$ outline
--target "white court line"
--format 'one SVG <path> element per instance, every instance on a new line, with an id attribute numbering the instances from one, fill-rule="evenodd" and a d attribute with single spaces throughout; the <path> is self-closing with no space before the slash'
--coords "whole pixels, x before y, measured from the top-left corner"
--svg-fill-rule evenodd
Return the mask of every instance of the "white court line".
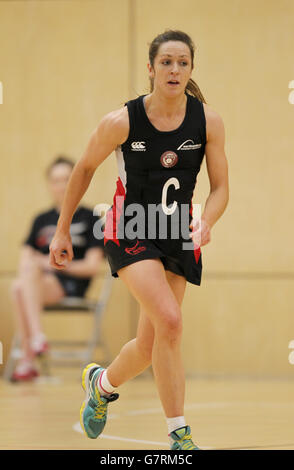
<path id="1" fill-rule="evenodd" d="M 201 409 L 214 408 L 239 407 L 241 406 L 244 407 L 260 406 L 261 407 L 282 407 L 280 406 L 289 407 L 293 407 L 294 403 L 265 402 L 209 402 L 207 403 L 195 403 L 185 405 L 185 410 Z M 148 408 L 136 410 L 132 410 L 127 412 L 108 416 L 112 419 L 117 418 L 123 416 L 133 416 L 151 414 L 162 413 L 162 408 Z"/>
<path id="2" fill-rule="evenodd" d="M 140 415 L 153 414 L 162 413 L 162 408 L 158 407 L 156 408 L 148 408 L 123 412 L 119 414 L 110 414 L 109 417 L 111 419 L 115 419 L 124 416 L 135 416 Z M 224 403 L 218 402 L 214 403 L 210 402 L 211 403 L 200 403 L 187 405 L 185 406 L 185 410 L 187 410 L 197 408 L 215 408 L 222 407 L 231 406 L 231 403 L 225 402 Z"/>
<path id="3" fill-rule="evenodd" d="M 165 447 L 169 448 L 169 445 L 165 442 L 166 443 L 146 440 L 141 440 L 129 438 L 126 438 L 118 436 L 112 436 L 104 434 L 99 435 L 99 439 L 104 438 L 104 439 L 115 440 L 119 441 L 136 443 L 143 444 L 148 444 L 152 445 Z M 250 450 L 259 448 L 270 447 L 282 447 L 289 444 L 279 444 L 275 445 L 271 444 L 269 445 L 241 447 L 235 448 L 236 447 L 230 448 L 223 448 L 223 450 Z M 84 435 L 84 433 L 81 427 L 79 421 L 72 426 L 73 430 Z M 199 450 L 213 450 L 216 448 L 208 446 L 201 446 Z M 291 442 L 291 446 L 293 445 Z"/>
<path id="4" fill-rule="evenodd" d="M 279 407 L 282 405 L 289 406 L 294 406 L 294 404 L 284 404 L 273 402 L 263 403 L 265 402 L 211 402 L 207 403 L 199 403 L 189 404 L 185 406 L 185 410 L 212 408 L 219 408 L 239 406 L 254 406 L 254 405 L 274 407 Z M 126 412 L 109 414 L 108 419 L 117 419 L 124 416 L 134 416 L 150 414 L 162 413 L 162 408 L 146 408 L 144 409 L 134 410 Z M 131 442 L 139 444 L 148 444 L 152 445 L 165 447 L 169 448 L 169 445 L 167 443 L 151 441 L 147 440 L 141 440 L 117 436 L 113 436 L 101 434 L 99 438 L 114 440 L 125 442 Z M 78 422 L 73 425 L 73 430 L 82 434 L 84 434 L 79 422 Z M 201 446 L 201 449 L 206 450 L 212 450 L 214 447 Z"/>
<path id="5" fill-rule="evenodd" d="M 99 437 L 100 440 L 102 438 L 112 440 L 117 440 L 126 442 L 130 442 L 142 444 L 147 444 L 159 446 L 168 447 L 169 449 L 169 445 L 167 443 L 145 440 L 141 440 L 116 436 L 112 436 L 104 434 L 101 434 Z M 78 422 L 73 425 L 74 432 L 75 431 L 84 434 L 79 422 Z"/>
<path id="6" fill-rule="evenodd" d="M 141 444 L 146 444 L 170 448 L 169 444 L 165 442 L 161 442 L 145 440 L 141 440 L 130 438 L 123 438 L 125 437 L 107 435 L 102 433 L 99 437 L 99 439 L 104 438 L 104 439 L 115 440 L 119 441 L 126 442 Z M 84 435 L 84 433 L 79 422 L 78 422 L 73 425 L 73 430 Z M 202 451 L 203 450 L 211 450 L 214 448 L 205 446 L 201 446 Z"/>
<path id="7" fill-rule="evenodd" d="M 239 406 L 245 407 L 249 407 L 258 405 L 260 407 L 271 407 L 275 408 L 283 406 L 288 407 L 293 407 L 294 403 L 284 403 L 270 402 L 266 403 L 262 402 L 209 402 L 207 403 L 197 403 L 185 405 L 185 411 L 196 409 L 222 408 Z M 153 414 L 162 413 L 162 408 L 158 407 L 159 408 L 149 408 L 134 410 L 118 413 L 109 413 L 108 420 L 113 420 L 121 418 L 127 416 L 136 416 Z"/>
<path id="8" fill-rule="evenodd" d="M 119 414 L 110 414 L 109 417 L 111 419 L 115 419 L 124 416 L 135 416 L 140 415 L 153 414 L 162 413 L 162 408 L 158 407 L 159 408 L 148 408 L 123 412 Z M 219 408 L 231 406 L 233 404 L 229 402 L 210 402 L 208 403 L 197 403 L 186 405 L 185 406 L 185 411 L 187 410 L 207 408 Z M 236 401 L 233 405 L 234 406 L 240 406 L 241 403 L 236 403 Z M 251 405 L 253 403 L 247 403 Z"/>

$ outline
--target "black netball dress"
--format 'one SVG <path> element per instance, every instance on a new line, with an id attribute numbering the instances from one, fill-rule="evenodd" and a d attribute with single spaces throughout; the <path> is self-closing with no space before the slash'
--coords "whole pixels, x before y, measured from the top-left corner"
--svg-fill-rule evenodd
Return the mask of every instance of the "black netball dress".
<path id="1" fill-rule="evenodd" d="M 144 95 L 126 103 L 129 115 L 130 128 L 128 139 L 116 149 L 119 176 L 112 206 L 107 213 L 104 234 L 104 246 L 113 276 L 118 277 L 117 271 L 121 268 L 144 259 L 159 258 L 166 269 L 184 277 L 193 284 L 200 285 L 202 270 L 202 255 L 200 247 L 195 248 L 193 242 L 189 236 L 189 225 L 192 219 L 192 199 L 198 174 L 204 157 L 206 141 L 206 123 L 203 105 L 198 99 L 187 94 L 186 112 L 182 124 L 174 131 L 160 131 L 154 127 L 148 118 L 144 105 Z"/>

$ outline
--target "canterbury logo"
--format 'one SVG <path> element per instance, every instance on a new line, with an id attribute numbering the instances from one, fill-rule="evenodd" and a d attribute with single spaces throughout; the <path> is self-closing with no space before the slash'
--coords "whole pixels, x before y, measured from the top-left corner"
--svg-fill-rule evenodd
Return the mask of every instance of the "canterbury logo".
<path id="1" fill-rule="evenodd" d="M 140 253 L 141 252 L 146 250 L 146 247 L 144 246 L 138 246 L 140 242 L 141 241 L 137 241 L 137 242 L 134 246 L 130 248 L 126 248 L 125 251 L 126 252 L 131 255 L 135 255 Z"/>
<path id="2" fill-rule="evenodd" d="M 199 144 L 195 144 L 193 140 L 189 139 L 190 140 L 187 140 L 178 147 L 177 150 L 194 150 L 199 148 L 203 145 L 201 143 Z"/>
<path id="3" fill-rule="evenodd" d="M 132 142 L 131 146 L 132 150 L 137 151 L 146 151 L 145 142 L 141 141 L 137 141 L 139 142 Z"/>

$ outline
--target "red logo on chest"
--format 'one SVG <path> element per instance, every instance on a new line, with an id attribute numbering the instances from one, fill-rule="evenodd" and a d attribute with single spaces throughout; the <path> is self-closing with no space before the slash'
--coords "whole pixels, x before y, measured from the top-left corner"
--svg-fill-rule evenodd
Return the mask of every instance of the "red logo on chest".
<path id="1" fill-rule="evenodd" d="M 160 160 L 161 164 L 166 168 L 174 167 L 173 166 L 177 164 L 178 158 L 178 157 L 176 153 L 172 151 L 166 151 L 161 155 Z"/>

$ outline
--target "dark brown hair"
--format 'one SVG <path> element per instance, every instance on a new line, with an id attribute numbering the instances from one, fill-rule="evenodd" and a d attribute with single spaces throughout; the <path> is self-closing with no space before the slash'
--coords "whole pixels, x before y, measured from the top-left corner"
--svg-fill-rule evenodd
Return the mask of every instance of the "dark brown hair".
<path id="1" fill-rule="evenodd" d="M 181 31 L 177 30 L 166 30 L 164 33 L 160 34 L 154 38 L 149 47 L 149 61 L 151 66 L 153 67 L 155 58 L 158 52 L 159 47 L 164 43 L 168 41 L 180 41 L 184 43 L 189 47 L 191 55 L 192 65 L 192 69 L 194 64 L 194 57 L 195 47 L 193 42 L 189 35 Z M 190 78 L 186 87 L 186 92 L 196 97 L 200 101 L 206 103 L 205 99 L 202 94 L 198 86 L 194 80 Z M 150 92 L 152 92 L 154 86 L 153 81 L 150 77 Z"/>
<path id="2" fill-rule="evenodd" d="M 66 156 L 62 155 L 58 155 L 54 160 L 47 168 L 46 173 L 46 175 L 47 179 L 50 175 L 51 171 L 56 165 L 61 164 L 65 164 L 69 165 L 72 170 L 75 164 L 71 159 Z"/>

